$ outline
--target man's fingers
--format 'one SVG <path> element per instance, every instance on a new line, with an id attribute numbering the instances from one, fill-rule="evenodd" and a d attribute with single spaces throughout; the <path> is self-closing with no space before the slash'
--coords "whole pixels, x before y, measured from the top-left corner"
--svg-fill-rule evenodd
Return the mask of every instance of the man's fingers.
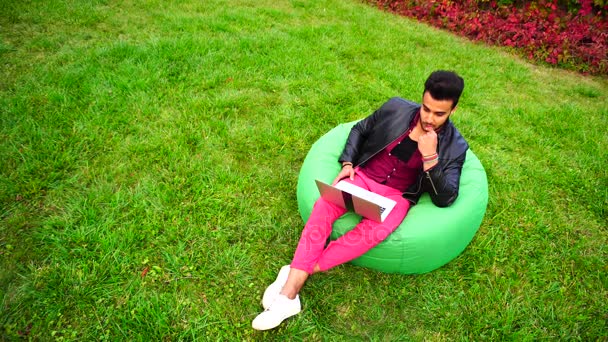
<path id="1" fill-rule="evenodd" d="M 334 180 L 332 183 L 332 185 L 336 185 L 338 182 L 341 178 L 342 178 L 339 174 Z"/>
<path id="2" fill-rule="evenodd" d="M 433 131 L 428 131 L 430 132 L 426 132 L 423 136 L 423 138 L 427 138 L 432 139 L 438 135 Z"/>
<path id="3" fill-rule="evenodd" d="M 355 173 L 354 169 L 350 168 L 349 170 L 341 170 L 337 177 L 334 180 L 332 184 L 333 185 L 337 184 L 340 180 L 345 178 L 348 177 L 352 180 L 354 180 L 355 174 Z"/>
<path id="4" fill-rule="evenodd" d="M 338 181 L 339 183 L 339 181 L 349 175 L 347 174 L 349 173 L 344 173 L 344 171 L 341 171 L 338 175 L 334 180 L 332 184 L 333 185 L 337 184 Z"/>

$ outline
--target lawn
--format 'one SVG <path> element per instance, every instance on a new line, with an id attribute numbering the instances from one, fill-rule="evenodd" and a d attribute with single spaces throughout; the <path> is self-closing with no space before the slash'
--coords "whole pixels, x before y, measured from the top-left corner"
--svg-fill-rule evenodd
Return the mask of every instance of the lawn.
<path id="1" fill-rule="evenodd" d="M 353 0 L 116 1 L 110 0 L 31 1 L 3 0 L 0 7 L 0 340 L 324 340 L 608 340 L 608 134 L 608 80 L 529 64 L 500 49 L 477 44 Z M 435 69 L 457 70 L 467 84 L 453 120 L 487 170 L 490 202 L 480 230 L 464 253 L 441 269 L 421 275 L 386 274 L 348 264 L 311 278 L 302 292 L 303 312 L 269 333 L 251 330 L 251 321 L 261 310 L 261 295 L 282 265 L 289 263 L 303 225 L 297 210 L 296 187 L 300 166 L 313 142 L 336 125 L 365 117 L 393 95 L 420 101 L 424 79 Z"/>

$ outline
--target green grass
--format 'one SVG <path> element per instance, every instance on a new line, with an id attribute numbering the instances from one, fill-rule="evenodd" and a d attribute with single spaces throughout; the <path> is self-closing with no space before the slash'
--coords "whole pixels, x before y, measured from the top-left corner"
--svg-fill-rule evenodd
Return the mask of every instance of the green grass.
<path id="1" fill-rule="evenodd" d="M 154 1 L 9 1 L 0 2 L 0 340 L 50 340 L 404 340 L 608 340 L 608 175 L 606 169 L 608 158 L 608 80 L 531 65 L 505 53 L 369 7 L 354 0 L 286 1 Z M 250 329 L 250 322 L 261 309 L 261 293 L 292 255 L 303 224 L 297 211 L 295 191 L 300 165 L 313 142 L 337 124 L 365 117 L 392 95 L 420 100 L 422 83 L 432 69 L 456 69 L 466 80 L 466 89 L 454 120 L 488 171 L 490 199 L 484 222 L 473 241 L 461 256 L 439 270 L 423 275 L 391 275 L 347 265 L 310 279 L 302 293 L 304 311 L 273 331 L 262 333 Z"/>

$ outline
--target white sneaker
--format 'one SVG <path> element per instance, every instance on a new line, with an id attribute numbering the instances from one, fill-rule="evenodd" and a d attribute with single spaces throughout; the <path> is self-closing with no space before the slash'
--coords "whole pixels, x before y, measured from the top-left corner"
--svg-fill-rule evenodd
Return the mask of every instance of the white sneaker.
<path id="1" fill-rule="evenodd" d="M 284 265 L 280 270 L 276 279 L 273 283 L 268 286 L 263 295 L 262 304 L 264 309 L 268 309 L 275 299 L 279 294 L 286 282 L 290 271 L 290 265 Z"/>
<path id="2" fill-rule="evenodd" d="M 301 311 L 301 304 L 298 294 L 294 299 L 290 299 L 286 296 L 282 294 L 279 294 L 267 309 L 256 317 L 252 322 L 252 327 L 257 330 L 267 330 L 272 329 L 278 326 L 286 319 L 297 314 Z"/>

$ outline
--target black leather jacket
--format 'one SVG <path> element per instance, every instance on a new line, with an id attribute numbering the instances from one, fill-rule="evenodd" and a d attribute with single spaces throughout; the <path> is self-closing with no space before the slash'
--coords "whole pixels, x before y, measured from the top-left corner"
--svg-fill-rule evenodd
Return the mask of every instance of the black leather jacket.
<path id="1" fill-rule="evenodd" d="M 360 121 L 352 128 L 342 153 L 339 162 L 350 161 L 356 166 L 362 166 L 371 158 L 408 130 L 411 122 L 422 107 L 418 104 L 401 98 L 396 97 L 390 99 L 371 115 Z M 416 182 L 403 193 L 403 197 L 416 204 L 423 192 L 428 192 L 434 204 L 439 207 L 446 207 L 452 204 L 458 196 L 460 174 L 465 160 L 468 144 L 455 127 L 448 119 L 438 134 L 438 141 L 437 152 L 439 156 L 439 163 L 426 172 L 421 171 Z"/>

